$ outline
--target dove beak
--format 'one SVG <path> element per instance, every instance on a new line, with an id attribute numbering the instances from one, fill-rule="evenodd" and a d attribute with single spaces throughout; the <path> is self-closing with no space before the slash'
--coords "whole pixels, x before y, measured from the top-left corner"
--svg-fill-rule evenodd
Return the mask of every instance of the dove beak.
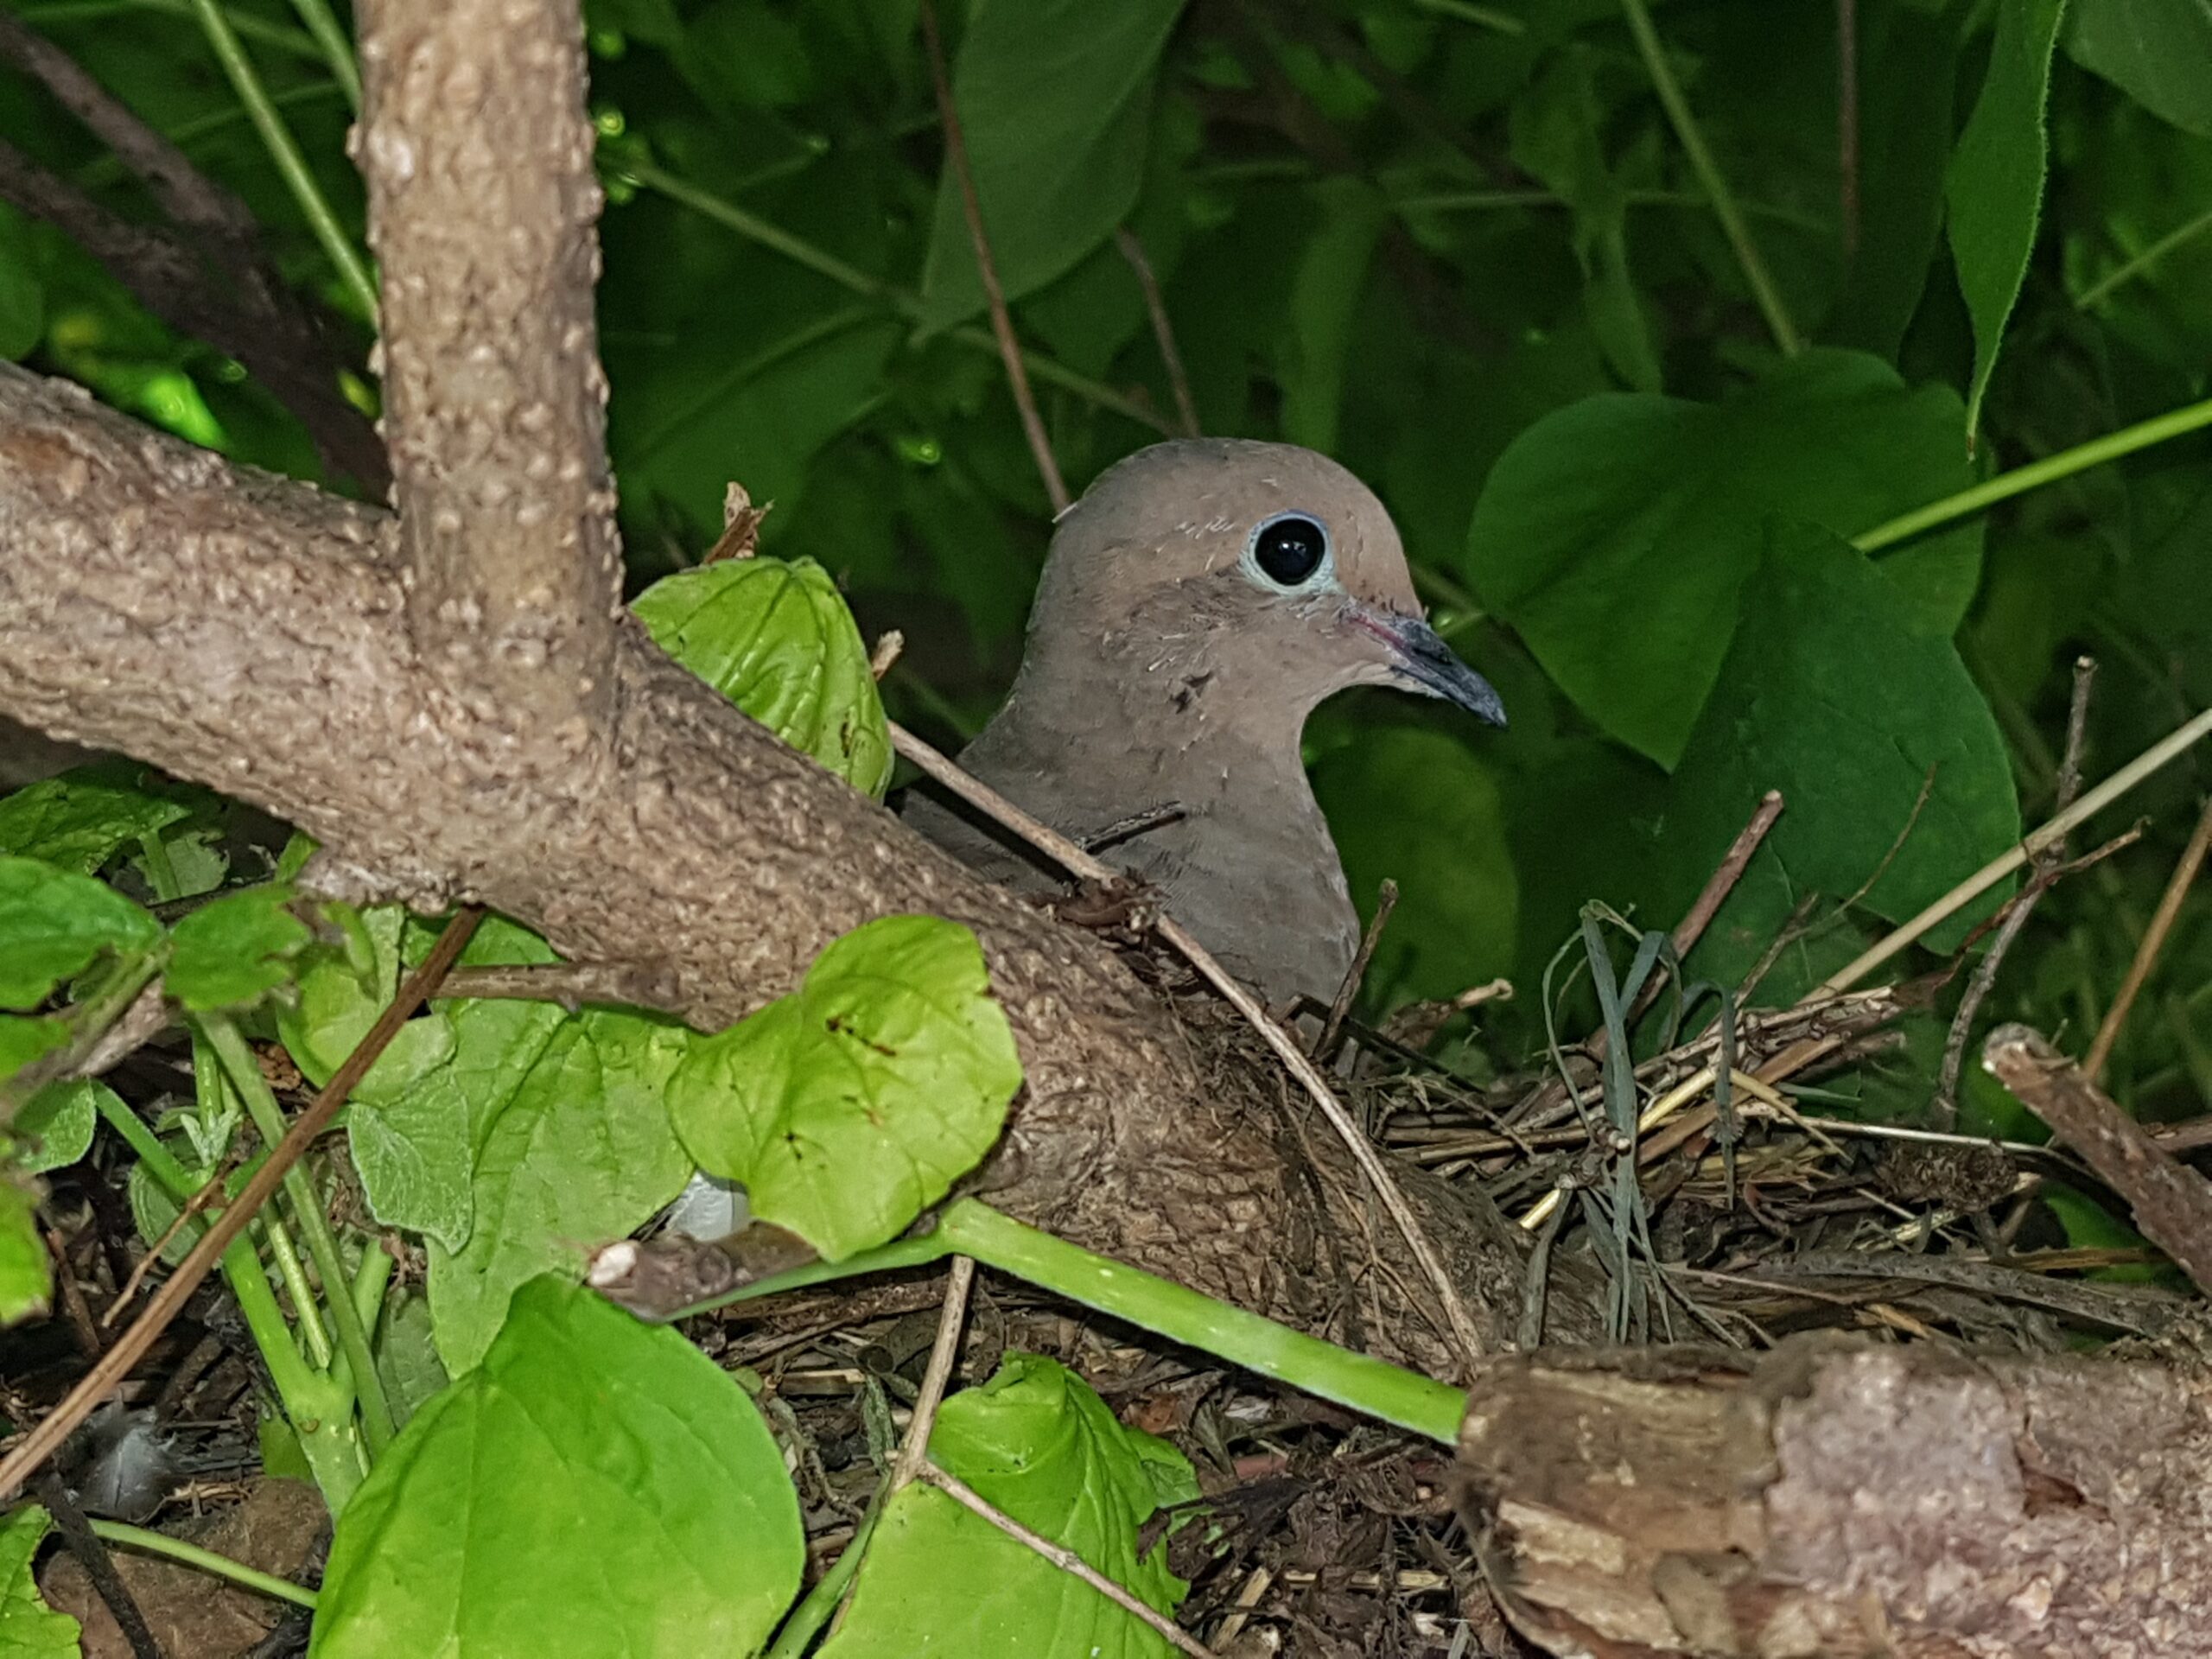
<path id="1" fill-rule="evenodd" d="M 1503 706 L 1495 689 L 1482 677 L 1463 662 L 1428 623 L 1415 616 L 1362 606 L 1354 608 L 1351 619 L 1357 626 L 1382 643 L 1391 675 L 1408 688 L 1453 703 L 1491 725 L 1502 728 L 1508 723 Z"/>

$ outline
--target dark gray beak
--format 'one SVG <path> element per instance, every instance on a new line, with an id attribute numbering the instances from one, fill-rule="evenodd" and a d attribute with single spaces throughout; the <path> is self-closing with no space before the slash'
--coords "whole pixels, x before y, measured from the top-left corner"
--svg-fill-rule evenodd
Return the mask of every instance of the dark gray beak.
<path id="1" fill-rule="evenodd" d="M 1489 724 L 1503 728 L 1508 722 L 1498 693 L 1489 683 L 1457 657 L 1440 635 L 1421 618 L 1361 607 L 1356 616 L 1360 626 L 1385 644 L 1392 671 L 1412 689 L 1456 704 Z"/>

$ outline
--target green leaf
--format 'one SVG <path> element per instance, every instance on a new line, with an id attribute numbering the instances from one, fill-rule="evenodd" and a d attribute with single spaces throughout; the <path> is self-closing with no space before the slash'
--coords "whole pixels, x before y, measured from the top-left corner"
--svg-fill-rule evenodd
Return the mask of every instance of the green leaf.
<path id="1" fill-rule="evenodd" d="M 40 1593 L 33 1572 L 35 1557 L 52 1523 L 46 1510 L 27 1503 L 0 1521 L 0 1654 L 10 1659 L 79 1659 L 79 1625 L 73 1618 L 49 1611 Z"/>
<path id="2" fill-rule="evenodd" d="M 65 1046 L 70 1040 L 69 1025 L 59 1016 L 28 1017 L 0 1014 L 0 1084 L 3 1084 L 22 1069 L 54 1050 Z"/>
<path id="3" fill-rule="evenodd" d="M 1776 512 L 1849 535 L 1970 485 L 1974 475 L 1958 441 L 1960 402 L 1946 387 L 1908 389 L 1890 366 L 1863 354 L 1817 349 L 1778 367 L 1757 385 L 1716 405 L 1630 394 L 1592 397 L 1537 422 L 1498 460 L 1475 510 L 1464 568 L 1486 606 L 1520 633 L 1559 685 L 1606 731 L 1667 766 L 1674 765 L 1711 690 L 1739 616 L 1738 590 L 1762 558 L 1764 518 Z M 1903 549 L 1881 564 L 1920 631 L 1948 636 L 1971 600 L 1980 564 L 1980 527 L 1971 524 Z"/>
<path id="4" fill-rule="evenodd" d="M 432 1318 L 427 1297 L 418 1291 L 404 1294 L 378 1323 L 375 1337 L 376 1363 L 397 1424 L 402 1427 L 421 1408 L 446 1388 L 450 1379 L 436 1350 Z"/>
<path id="5" fill-rule="evenodd" d="M 1313 770 L 1315 791 L 1330 817 L 1351 890 L 1366 916 L 1383 878 L 1397 880 L 1402 898 L 1370 966 L 1363 995 L 1385 1007 L 1409 998 L 1449 996 L 1513 968 L 1517 925 L 1517 886 L 1514 861 L 1508 848 L 1501 792 L 1488 766 L 1458 740 L 1440 731 L 1403 726 L 1375 733 L 1325 757 Z M 1418 811 L 1377 811 L 1377 802 L 1418 803 Z"/>
<path id="6" fill-rule="evenodd" d="M 190 912 L 171 930 L 171 957 L 165 975 L 165 988 L 187 1011 L 203 1012 L 249 1006 L 293 979 L 296 960 L 314 938 L 310 930 L 291 910 L 295 890 L 284 884 L 272 884 L 234 892 Z"/>
<path id="7" fill-rule="evenodd" d="M 65 980 L 82 972 L 105 950 L 125 955 L 152 950 L 161 938 L 161 928 L 144 910 L 100 882 L 34 859 L 0 856 L 0 1007 L 28 1010 L 43 1001 Z"/>
<path id="8" fill-rule="evenodd" d="M 1593 332 L 1609 362 L 1630 385 L 1641 391 L 1657 392 L 1662 378 L 1656 350 L 1630 271 L 1627 250 L 1627 189 L 1614 178 L 1601 143 L 1607 116 L 1596 88 L 1597 54 L 1587 45 L 1573 43 L 1554 59 L 1552 68 L 1513 104 L 1511 116 L 1512 161 L 1554 190 L 1574 213 L 1574 249 L 1585 274 L 1586 309 Z"/>
<path id="9" fill-rule="evenodd" d="M 488 1103 L 489 1119 L 479 1128 L 471 1183 L 473 1224 L 465 1246 L 456 1252 L 433 1239 L 429 1245 L 429 1294 L 439 1352 L 456 1376 L 476 1364 L 494 1337 L 515 1287 L 545 1270 L 574 1274 L 594 1247 L 635 1230 L 680 1192 L 693 1169 L 671 1128 L 664 1098 L 671 1074 L 694 1037 L 682 1027 L 640 1015 L 593 1009 L 561 1021 L 505 1098 Z"/>
<path id="10" fill-rule="evenodd" d="M 1065 1548 L 1161 1613 L 1172 1613 L 1188 1587 L 1167 1570 L 1164 1542 L 1139 1560 L 1137 1530 L 1161 1505 L 1197 1496 L 1191 1465 L 1163 1441 L 1122 1426 L 1094 1391 L 1052 1359 L 1014 1353 L 988 1382 L 946 1399 L 930 1441 L 931 1458 L 1007 1515 Z M 891 1500 L 874 1532 L 841 1630 L 821 1649 L 822 1659 L 902 1659 L 922 1651 L 956 1654 L 969 1659 L 1032 1659 L 1045 1653 L 1119 1659 L 1172 1654 L 1171 1645 L 1137 1618 L 936 1490 L 917 1483 Z"/>
<path id="11" fill-rule="evenodd" d="M 664 651 L 791 745 L 863 791 L 880 799 L 891 777 L 893 757 L 881 702 L 857 626 L 833 582 L 814 561 L 727 560 L 662 579 L 639 596 L 632 608 Z"/>
<path id="12" fill-rule="evenodd" d="M 182 791 L 147 787 L 145 769 L 127 760 L 103 760 L 43 779 L 0 798 L 0 853 L 32 857 L 85 874 L 92 874 L 124 847 L 191 816 L 195 807 Z"/>
<path id="13" fill-rule="evenodd" d="M 983 1156 L 996 1139 L 1022 1076 L 1009 1025 L 992 995 L 980 947 L 966 928 L 932 916 L 884 917 L 844 936 L 823 950 L 798 990 L 721 1033 L 696 1042 L 673 1078 L 667 1099 L 680 1135 L 704 1171 L 745 1184 L 753 1214 L 797 1234 L 831 1262 L 893 1238 Z"/>
<path id="14" fill-rule="evenodd" d="M 347 1505 L 333 1541 L 309 1650 L 315 1659 L 396 1659 L 398 1655 L 475 1659 L 526 1654 L 536 1659 L 670 1659 L 757 1654 L 798 1589 L 804 1546 L 794 1491 L 775 1441 L 744 1391 L 675 1331 L 646 1325 L 589 1292 L 543 1276 L 521 1287 L 482 1365 L 419 1410 Z"/>
<path id="15" fill-rule="evenodd" d="M 1152 100 L 1162 51 L 1183 0 L 1123 0 L 1108 6 L 1084 0 L 984 0 L 975 9 L 952 69 L 954 99 L 996 272 L 1008 300 L 1016 300 L 1068 270 L 1128 217 L 1143 178 Z M 958 184 L 948 163 L 940 175 L 922 289 L 934 324 L 950 324 L 982 310 L 985 302 Z"/>
<path id="16" fill-rule="evenodd" d="M 372 1214 L 384 1224 L 423 1234 L 453 1253 L 464 1249 L 473 1224 L 472 1169 L 483 1132 L 518 1090 L 568 1014 L 554 1005 L 509 999 L 442 1001 L 405 1025 L 354 1090 L 346 1115 L 349 1147 Z M 378 906 L 361 918 L 361 936 L 371 955 L 363 976 L 359 949 L 316 948 L 300 977 L 296 1007 L 278 1009 L 276 1024 L 289 1051 L 310 1080 L 321 1085 L 351 1052 L 391 999 L 400 974 L 407 916 L 397 907 Z M 486 918 L 462 959 L 466 964 L 550 962 L 556 953 L 527 930 L 497 917 Z"/>
<path id="17" fill-rule="evenodd" d="M 1286 438 L 1323 452 L 1334 449 L 1355 319 L 1376 241 L 1388 219 L 1388 204 L 1362 181 L 1341 176 L 1325 181 L 1315 188 L 1322 207 L 1321 221 L 1301 256 L 1294 283 L 1278 372 L 1283 396 L 1282 424 Z"/>
<path id="18" fill-rule="evenodd" d="M 1697 973 L 1731 984 L 1764 949 L 1799 898 L 1810 890 L 1841 899 L 1880 873 L 1861 902 L 1875 915 L 1896 921 L 1919 910 L 2018 840 L 2021 825 L 2007 758 L 1994 719 L 1948 639 L 1928 638 L 1892 587 L 1866 557 L 1817 527 L 1777 523 L 1764 561 L 1746 591 L 1746 619 L 1711 702 L 1675 773 L 1661 851 L 1666 868 L 1655 916 L 1674 917 L 1693 899 L 1768 788 L 1782 790 L 1787 808 L 1709 929 L 1691 964 Z M 1993 894 L 1929 936 L 1932 949 L 1949 949 L 2001 896 Z M 1806 988 L 1782 969 L 1762 988 L 1762 999 L 1780 1002 Z"/>
<path id="19" fill-rule="evenodd" d="M 0 1329 L 45 1313 L 50 1304 L 52 1284 L 50 1263 L 36 1224 L 35 1195 L 16 1179 L 0 1178 Z"/>
<path id="20" fill-rule="evenodd" d="M 92 1077 L 57 1080 L 41 1088 L 18 1111 L 10 1128 L 13 1134 L 35 1144 L 24 1149 L 15 1166 L 22 1173 L 36 1174 L 72 1164 L 86 1155 L 94 1132 L 98 1099 L 118 1100 L 105 1084 Z"/>
<path id="21" fill-rule="evenodd" d="M 1955 19 L 1894 7 L 1861 17 L 1859 234 L 1844 288 L 1821 334 L 1827 343 L 1860 349 L 1894 360 L 1926 288 L 1943 226 L 1945 177 L 1955 126 L 1959 33 Z"/>
<path id="22" fill-rule="evenodd" d="M 2202 137 L 2212 137 L 2212 9 L 2202 0 L 2074 0 L 2065 34 L 2065 48 L 2078 64 L 2112 82 L 2168 123 Z"/>
<path id="23" fill-rule="evenodd" d="M 1966 431 L 1971 442 L 2005 327 L 2021 288 L 2037 234 L 2047 165 L 2046 106 L 2053 51 L 2066 0 L 1999 0 L 1995 35 L 1982 91 L 1954 153 L 1948 181 L 1949 236 L 1959 283 L 1972 318 L 1975 352 L 1966 412 Z"/>

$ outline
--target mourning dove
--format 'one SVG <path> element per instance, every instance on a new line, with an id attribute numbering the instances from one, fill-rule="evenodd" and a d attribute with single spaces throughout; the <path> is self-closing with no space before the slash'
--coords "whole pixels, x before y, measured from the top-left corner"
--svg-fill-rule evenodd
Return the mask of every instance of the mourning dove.
<path id="1" fill-rule="evenodd" d="M 1357 684 L 1391 685 L 1447 700 L 1497 726 L 1505 718 L 1494 689 L 1456 657 L 1422 617 L 1395 529 L 1377 499 L 1343 467 L 1308 449 L 1259 442 L 1194 439 L 1154 445 L 1111 467 L 1058 520 L 1031 615 L 1023 663 L 1005 706 L 959 757 L 961 766 L 1045 823 L 1158 891 L 1166 909 L 1239 977 L 1279 1006 L 1300 993 L 1327 1000 L 1337 991 L 1356 953 L 1359 925 L 1335 845 L 1304 771 L 1300 734 L 1309 714 L 1331 694 Z M 1061 871 L 1002 829 L 949 798 L 908 793 L 906 821 L 985 876 L 1039 891 L 1064 880 Z"/>

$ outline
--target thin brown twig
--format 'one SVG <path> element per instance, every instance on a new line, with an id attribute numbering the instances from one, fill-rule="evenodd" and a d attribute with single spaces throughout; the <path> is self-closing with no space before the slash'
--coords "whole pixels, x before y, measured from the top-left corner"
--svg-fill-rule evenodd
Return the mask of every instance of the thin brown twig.
<path id="1" fill-rule="evenodd" d="M 59 1474 L 50 1471 L 40 1477 L 35 1489 L 69 1550 L 83 1568 L 90 1583 L 109 1611 L 135 1659 L 162 1659 L 162 1652 L 130 1588 L 124 1580 L 103 1541 L 98 1535 Z"/>
<path id="2" fill-rule="evenodd" d="M 1071 501 L 1037 407 L 988 238 L 945 61 L 934 5 L 926 0 L 920 6 L 921 29 L 944 134 L 947 163 L 957 182 L 995 336 L 1023 429 L 1056 516 L 1065 511 Z"/>
<path id="3" fill-rule="evenodd" d="M 407 978 L 385 1011 L 208 1230 L 107 1354 L 0 1463 L 0 1502 L 4 1502 L 110 1395 L 151 1347 L 299 1159 L 329 1123 L 366 1071 L 450 969 L 485 913 L 480 907 L 466 906 L 454 913 L 424 960 Z"/>
<path id="4" fill-rule="evenodd" d="M 887 1499 L 916 1478 L 926 1458 L 930 1438 L 957 1359 L 976 1268 L 972 1258 L 955 1255 L 951 1259 L 936 1336 L 904 1440 L 887 1481 L 885 1495 Z"/>
<path id="5" fill-rule="evenodd" d="M 556 1004 L 574 1014 L 586 1004 L 639 1006 L 667 1010 L 678 999 L 679 990 L 663 964 L 602 962 L 493 964 L 455 969 L 448 975 L 435 1000 L 524 1000 Z"/>
<path id="6" fill-rule="evenodd" d="M 2075 1063 L 2030 1027 L 2015 1024 L 1998 1027 L 1984 1043 L 1984 1063 L 2005 1086 L 2042 1120 L 2130 1205 L 2138 1230 L 2167 1254 L 2201 1291 L 2212 1292 L 2212 1183 L 2176 1160 L 2113 1101 Z"/>
<path id="7" fill-rule="evenodd" d="M 2082 1066 L 2091 1083 L 2098 1083 L 2137 997 L 2152 969 L 2212 844 L 2212 799 L 2207 800 L 2189 843 L 2173 870 L 2158 907 L 2137 947 L 2122 984 L 2100 1026 Z"/>
<path id="8" fill-rule="evenodd" d="M 1484 1352 L 1483 1341 L 1452 1279 L 1370 1139 L 1363 1132 L 1300 1046 L 1233 976 L 1172 916 L 1161 916 L 1155 931 L 1254 1027 L 1306 1091 L 1373 1187 L 1432 1287 L 1444 1313 L 1446 1326 L 1471 1375 Z M 1100 882 L 1112 880 L 1117 873 L 967 773 L 931 746 L 893 721 L 890 729 L 895 750 L 929 776 L 1037 848 L 1075 875 Z"/>
<path id="9" fill-rule="evenodd" d="M 1672 941 L 1677 957 L 1687 957 L 1740 879 L 1785 807 L 1784 797 L 1778 790 L 1768 790 L 1696 899 L 1673 931 Z M 1656 980 L 1641 1000 L 1645 1006 L 1657 994 Z"/>
<path id="10" fill-rule="evenodd" d="M 1400 892 L 1395 881 L 1386 878 L 1380 885 L 1376 912 L 1363 935 L 1351 965 L 1344 978 L 1328 1012 L 1313 1053 L 1327 1061 L 1366 975 L 1382 935 L 1395 907 Z"/>
<path id="11" fill-rule="evenodd" d="M 2066 846 L 2063 837 L 2046 847 L 2037 857 L 2035 876 L 2012 905 L 1972 976 L 1954 1017 L 1947 1039 L 1937 1089 L 1930 1103 L 1929 1118 L 1934 1128 L 1948 1131 L 1957 1122 L 1957 1093 L 1970 1030 L 2007 954 L 2063 867 Z M 2068 723 L 2065 751 L 2058 770 L 2056 810 L 2063 812 L 2080 792 L 2088 704 L 2095 674 L 2094 659 L 2085 656 L 2076 659 Z"/>
<path id="12" fill-rule="evenodd" d="M 939 1465 L 925 1459 L 915 1476 L 1060 1569 L 1078 1579 L 1154 1630 L 1180 1651 L 1197 1659 L 1216 1659 L 1211 1649 L 1111 1579 L 1096 1571 L 1076 1554 L 1019 1522 Z"/>
<path id="13" fill-rule="evenodd" d="M 231 1173 L 227 1166 L 209 1178 L 185 1203 L 161 1236 L 143 1254 L 102 1320 L 103 1328 L 111 1328 L 131 1303 L 149 1272 L 161 1262 L 174 1239 L 191 1224 L 196 1217 L 216 1203 Z"/>
<path id="14" fill-rule="evenodd" d="M 1196 438 L 1202 433 L 1188 378 L 1157 277 L 1139 238 L 1125 226 L 1116 229 L 1116 244 L 1137 278 L 1185 436 Z"/>

